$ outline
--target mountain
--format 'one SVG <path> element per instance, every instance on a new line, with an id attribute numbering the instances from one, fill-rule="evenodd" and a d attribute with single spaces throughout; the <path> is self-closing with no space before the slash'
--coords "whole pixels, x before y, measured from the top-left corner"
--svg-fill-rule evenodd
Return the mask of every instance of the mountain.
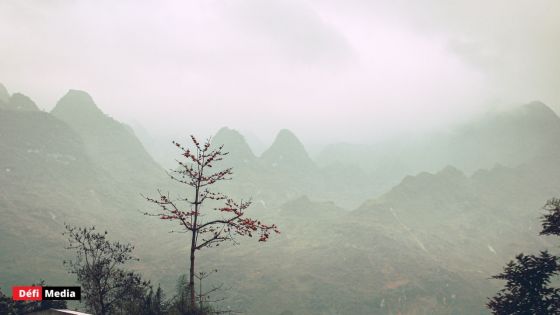
<path id="1" fill-rule="evenodd" d="M 276 207 L 301 195 L 307 195 L 311 198 L 324 201 L 336 199 L 336 204 L 344 208 L 352 208 L 358 206 L 361 202 L 379 189 L 379 183 L 372 179 L 371 174 L 356 166 L 334 163 L 321 168 L 316 167 L 303 145 L 293 133 L 287 130 L 281 130 L 273 143 L 260 157 L 256 157 L 247 142 L 246 137 L 236 130 L 222 127 L 212 139 L 213 146 L 224 145 L 224 151 L 229 153 L 222 163 L 216 164 L 216 169 L 228 167 L 233 167 L 235 185 L 223 185 L 220 189 L 239 198 L 245 198 L 252 197 L 255 201 L 260 203 L 264 202 L 270 207 Z M 156 140 L 141 128 L 136 126 L 144 144 L 159 156 L 158 161 L 167 161 L 165 165 L 171 168 L 176 166 L 175 159 L 181 157 L 174 146 L 167 145 L 170 141 Z M 176 139 L 180 144 L 190 144 L 190 139 Z"/>
<path id="2" fill-rule="evenodd" d="M 388 192 L 380 197 L 381 200 L 387 200 L 387 202 L 397 200 L 402 203 L 406 203 L 406 206 L 415 209 L 410 215 L 414 214 L 417 219 L 426 218 L 427 213 L 429 215 L 427 220 L 431 220 L 430 217 L 434 215 L 438 215 L 437 211 L 441 210 L 441 207 L 433 207 L 434 204 L 441 205 L 445 208 L 444 213 L 449 214 L 463 211 L 465 208 L 450 209 L 456 200 L 461 200 L 468 201 L 476 198 L 476 192 L 472 190 L 469 184 L 469 179 L 460 171 L 456 167 L 448 166 L 435 174 L 423 172 L 415 176 L 407 176 L 402 180 L 400 184 L 394 187 Z M 392 206 L 391 202 L 388 206 Z"/>
<path id="3" fill-rule="evenodd" d="M 37 111 L 39 110 L 36 104 L 28 97 L 20 93 L 15 93 L 10 97 L 9 108 L 16 110 Z"/>
<path id="4" fill-rule="evenodd" d="M 6 108 L 8 103 L 9 103 L 10 95 L 8 91 L 5 86 L 1 83 L 0 84 L 0 109 L 4 109 Z"/>
<path id="5" fill-rule="evenodd" d="M 228 165 L 235 168 L 251 166 L 256 162 L 256 158 L 244 137 L 237 131 L 223 126 L 212 139 L 212 143 L 215 147 L 223 145 L 223 151 L 228 152 L 227 161 Z"/>
<path id="6" fill-rule="evenodd" d="M 87 222 L 91 224 L 102 221 L 108 207 L 101 202 L 104 190 L 79 135 L 66 124 L 47 113 L 39 111 L 0 110 L 0 189 L 0 214 L 3 218 L 0 222 L 0 262 L 3 283 L 31 283 L 40 277 L 67 279 L 64 271 L 56 261 L 64 255 L 62 244 L 62 235 L 63 223 Z M 119 221 L 113 217 L 113 222 Z"/>
<path id="7" fill-rule="evenodd" d="M 235 185 L 220 185 L 219 187 L 228 193 L 239 198 L 245 198 L 252 197 L 257 203 L 264 203 L 269 207 L 276 207 L 289 200 L 305 194 L 315 195 L 318 174 L 317 170 L 302 144 L 293 133 L 287 130 L 280 130 L 273 144 L 259 157 L 255 156 L 243 136 L 237 131 L 224 127 L 211 139 L 214 145 L 224 145 L 224 151 L 229 153 L 225 158 L 223 163 L 216 164 L 218 168 L 233 167 Z M 302 176 L 303 172 L 307 176 Z"/>
<path id="8" fill-rule="evenodd" d="M 284 311 L 296 314 L 399 314 L 483 314 L 484 305 L 480 303 L 487 291 L 480 290 L 486 283 L 487 279 L 472 281 L 464 278 L 426 252 L 399 229 L 377 223 L 370 218 L 362 221 L 331 203 L 312 200 L 305 196 L 297 198 L 282 205 L 275 221 L 281 227 L 282 233 L 263 246 L 244 241 L 240 247 L 226 248 L 221 254 L 211 257 L 221 272 L 218 281 L 224 281 L 239 289 L 228 293 L 228 303 L 234 308 L 241 308 L 249 314 L 279 314 Z"/>
<path id="9" fill-rule="evenodd" d="M 288 170 L 310 170 L 314 167 L 314 163 L 309 156 L 303 145 L 297 137 L 290 131 L 286 129 L 280 130 L 271 146 L 261 155 L 260 160 L 267 167 Z"/>
<path id="10" fill-rule="evenodd" d="M 249 289 L 249 294 L 235 297 L 251 306 L 250 313 L 262 313 L 271 308 L 301 314 L 448 314 L 487 314 L 484 305 L 486 297 L 494 294 L 503 283 L 487 279 L 498 272 L 519 252 L 533 253 L 538 249 L 555 247 L 553 240 L 538 236 L 540 210 L 547 199 L 558 195 L 560 184 L 560 151 L 552 141 L 558 121 L 557 115 L 529 105 L 513 113 L 505 114 L 506 120 L 517 117 L 529 127 L 520 127 L 518 147 L 534 148 L 517 166 L 496 165 L 485 170 L 478 170 L 469 175 L 455 166 L 445 166 L 435 172 L 427 172 L 406 176 L 385 193 L 366 202 L 350 213 L 336 210 L 336 206 L 302 197 L 280 206 L 277 221 L 286 231 L 281 238 L 272 241 L 270 248 L 258 249 L 261 257 L 256 263 L 248 258 L 241 263 L 224 263 L 233 273 L 236 265 L 251 264 L 254 273 L 267 289 L 267 296 L 260 295 L 258 290 Z M 536 146 L 530 132 L 540 133 L 542 144 Z M 274 260 L 274 252 L 290 259 Z M 244 277 L 234 277 L 233 281 L 243 285 Z M 258 303 L 253 302 L 249 297 L 258 297 Z M 489 124 L 483 130 L 493 130 Z M 332 212 L 340 215 L 331 217 Z"/>
<path id="11" fill-rule="evenodd" d="M 36 104 L 27 96 L 20 93 L 15 93 L 10 95 L 8 91 L 4 85 L 0 83 L 0 109 L 21 110 L 35 111 L 39 110 Z"/>
<path id="12" fill-rule="evenodd" d="M 470 173 L 482 168 L 491 168 L 497 163 L 510 167 L 514 167 L 522 164 L 533 158 L 560 147 L 557 140 L 560 135 L 560 119 L 551 109 L 541 102 L 534 102 L 508 111 L 491 114 L 475 122 L 462 126 L 448 135 L 444 136 L 440 143 L 434 141 L 425 149 L 441 156 L 439 164 L 446 160 L 451 164 Z M 426 152 L 426 156 L 430 155 Z"/>
<path id="13" fill-rule="evenodd" d="M 142 183 L 149 183 L 154 181 L 160 183 L 166 178 L 163 170 L 146 151 L 134 134 L 131 128 L 124 124 L 117 121 L 103 113 L 97 106 L 89 94 L 85 92 L 76 90 L 71 90 L 60 99 L 51 113 L 55 117 L 65 122 L 75 130 L 83 140 L 88 154 L 100 169 L 106 172 L 106 176 L 114 177 L 117 182 L 124 182 L 132 184 L 142 191 L 150 187 Z"/>
<path id="14" fill-rule="evenodd" d="M 222 187 L 236 197 L 253 198 L 254 204 L 247 212 L 265 222 L 277 223 L 282 233 L 263 245 L 252 239 L 239 240 L 241 246 L 222 246 L 220 250 L 201 252 L 197 259 L 201 270 L 219 269 L 219 273 L 211 280 L 235 288 L 225 292 L 227 305 L 251 314 L 484 314 L 485 297 L 495 293 L 500 282 L 487 280 L 517 253 L 552 247 L 553 241 L 538 236 L 538 210 L 549 197 L 557 196 L 560 185 L 560 151 L 553 140 L 557 139 L 558 117 L 541 104 L 536 103 L 479 121 L 409 147 L 404 142 L 371 151 L 345 146 L 362 164 L 336 159 L 317 168 L 299 140 L 288 130 L 281 131 L 272 145 L 260 158 L 256 158 L 239 132 L 227 128 L 221 129 L 213 140 L 232 152 L 231 162 L 236 164 L 233 181 L 225 181 Z M 69 91 L 51 112 L 0 109 L 0 251 L 3 287 L 44 279 L 52 283 L 73 283 L 60 262 L 69 255 L 64 249 L 63 224 L 95 225 L 110 232 L 111 238 L 135 244 L 135 254 L 142 260 L 133 267 L 155 283 L 171 289 L 178 275 L 185 272 L 185 234 L 168 232 L 174 226 L 140 214 L 147 204 L 138 194 L 154 192 L 157 187 L 167 190 L 165 175 L 144 149 L 130 128 L 104 114 L 86 92 Z M 340 206 L 341 201 L 359 203 L 351 212 Z M 477 164 L 491 166 L 481 170 L 468 171 Z M 385 182 L 387 178 L 396 183 L 391 187 Z"/>
<path id="15" fill-rule="evenodd" d="M 558 159 L 552 156 L 537 159 L 516 168 L 498 166 L 469 176 L 451 165 L 435 173 L 424 172 L 404 178 L 400 183 L 379 197 L 370 200 L 349 213 L 332 203 L 300 196 L 273 209 L 267 208 L 259 217 L 278 224 L 283 233 L 264 245 L 257 245 L 242 239 L 242 246 L 226 247 L 220 252 L 201 257 L 201 261 L 211 263 L 220 270 L 215 281 L 227 283 L 238 289 L 227 293 L 229 306 L 253 314 L 291 312 L 297 314 L 487 314 L 484 305 L 486 297 L 494 294 L 502 283 L 487 279 L 498 271 L 519 252 L 531 253 L 540 248 L 554 248 L 552 241 L 538 236 L 540 208 L 560 184 L 560 168 L 554 161 Z"/>
<path id="16" fill-rule="evenodd" d="M 382 235 L 389 236 L 400 243 L 399 248 L 415 247 L 418 252 L 413 259 L 427 259 L 426 263 L 456 278 L 461 288 L 478 288 L 478 292 L 472 292 L 467 296 L 454 293 L 454 303 L 464 303 L 463 314 L 478 313 L 475 306 L 484 304 L 486 297 L 495 294 L 500 282 L 487 280 L 489 276 L 500 272 L 503 266 L 519 252 L 532 253 L 541 248 L 553 248 L 552 240 L 537 236 L 540 229 L 539 211 L 547 199 L 557 196 L 557 189 L 560 185 L 560 167 L 556 164 L 534 160 L 514 168 L 501 166 L 478 172 L 469 177 L 452 166 L 434 174 L 424 173 L 404 178 L 400 184 L 378 198 L 368 201 L 339 222 L 339 229 L 367 230 L 372 234 L 382 231 Z M 401 262 L 392 257 L 392 266 L 397 269 Z M 419 281 L 418 274 L 409 274 L 410 281 Z M 376 250 L 377 255 L 389 257 L 390 253 Z M 344 235 L 349 241 L 359 239 L 354 236 Z M 441 282 L 434 290 L 445 290 Z M 445 302 L 439 299 L 437 305 L 444 307 Z M 431 275 L 430 279 L 437 279 L 438 275 Z"/>
<path id="17" fill-rule="evenodd" d="M 147 205 L 139 193 L 152 193 L 158 188 L 168 189 L 165 175 L 147 154 L 129 129 L 103 114 L 85 92 L 71 91 L 60 102 L 53 114 L 35 110 L 0 110 L 0 215 L 5 219 L 0 221 L 0 267 L 3 271 L 2 283 L 31 283 L 41 278 L 57 282 L 71 283 L 70 277 L 61 266 L 61 261 L 68 253 L 64 251 L 63 224 L 92 225 L 109 228 L 115 238 L 138 239 L 143 235 L 166 233 L 166 227 L 161 225 L 148 228 L 150 222 L 138 210 Z M 141 253 L 153 245 L 149 238 L 137 247 Z M 13 94 L 22 101 L 26 99 Z"/>
<path id="18" fill-rule="evenodd" d="M 51 112 L 55 117 L 68 122 L 75 127 L 79 127 L 81 129 L 92 128 L 104 123 L 105 121 L 110 119 L 99 109 L 89 94 L 86 92 L 78 90 L 69 90 L 57 103 Z"/>
<path id="19" fill-rule="evenodd" d="M 410 137 L 410 139 L 396 139 L 367 146 L 352 144 L 337 144 L 326 147 L 316 158 L 317 164 L 323 167 L 337 163 L 343 165 L 358 166 L 371 173 L 371 177 L 377 184 L 375 193 L 379 194 L 397 184 L 404 176 L 424 171 L 435 172 L 450 164 L 467 173 L 472 173 L 480 169 L 488 169 L 498 164 L 511 167 L 515 167 L 549 151 L 557 150 L 560 145 L 557 140 L 560 136 L 560 119 L 551 109 L 541 102 L 533 102 L 522 106 L 499 112 L 492 112 L 480 118 L 449 130 L 422 136 Z"/>

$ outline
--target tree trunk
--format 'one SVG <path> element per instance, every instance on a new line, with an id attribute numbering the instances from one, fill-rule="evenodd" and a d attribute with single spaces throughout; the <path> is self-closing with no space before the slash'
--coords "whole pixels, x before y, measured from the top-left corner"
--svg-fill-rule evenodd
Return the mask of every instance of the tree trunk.
<path id="1" fill-rule="evenodd" d="M 199 200 L 199 195 L 201 178 L 200 175 L 197 179 L 198 182 L 195 191 L 194 211 L 195 211 L 192 229 L 192 233 L 190 253 L 190 259 L 189 282 L 190 300 L 191 311 L 195 312 L 196 308 L 196 304 L 195 285 L 194 281 L 195 269 L 195 254 L 197 243 L 197 236 L 198 228 L 197 223 L 199 207 L 200 207 Z M 199 170 L 199 173 L 202 173 L 202 170 Z"/>
<path id="2" fill-rule="evenodd" d="M 101 285 L 101 280 L 97 279 L 96 278 L 97 295 L 99 311 L 99 315 L 106 315 L 107 311 L 105 308 L 105 298 L 102 292 Z"/>
<path id="3" fill-rule="evenodd" d="M 189 280 L 189 285 L 188 283 L 190 298 L 190 307 L 191 311 L 195 311 L 196 307 L 195 290 L 194 276 L 195 258 L 195 231 L 193 231 L 191 246 L 190 253 L 190 259 Z"/>

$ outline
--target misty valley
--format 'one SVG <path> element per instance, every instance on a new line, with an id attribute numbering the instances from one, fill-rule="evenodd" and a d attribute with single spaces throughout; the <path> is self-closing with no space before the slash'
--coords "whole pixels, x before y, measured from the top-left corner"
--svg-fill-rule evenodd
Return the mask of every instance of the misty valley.
<path id="1" fill-rule="evenodd" d="M 273 142 L 258 155 L 239 131 L 225 126 L 210 137 L 208 152 L 223 145 L 223 160 L 216 159 L 212 172 L 232 167 L 231 179 L 209 183 L 234 200 L 252 201 L 249 207 L 231 205 L 221 209 L 221 213 L 242 211 L 254 220 L 232 225 L 242 237 L 196 253 L 196 272 L 205 272 L 204 282 L 196 280 L 196 292 L 221 285 L 214 308 L 246 314 L 491 314 L 486 303 L 504 287 L 504 281 L 490 278 L 504 271 L 504 267 L 520 253 L 535 254 L 547 249 L 553 254 L 558 252 L 559 239 L 540 234 L 545 203 L 560 194 L 560 117 L 541 101 L 498 111 L 492 111 L 468 121 L 421 136 L 360 144 L 334 142 L 311 154 L 293 131 L 280 129 Z M 10 92 L 0 84 L 0 289 L 8 296 L 12 286 L 30 285 L 43 279 L 47 285 L 80 285 L 63 261 L 73 260 L 73 252 L 68 250 L 68 225 L 107 231 L 106 238 L 133 246 L 132 257 L 125 267 L 139 274 L 155 288 L 159 286 L 169 299 L 174 297 L 179 278 L 189 275 L 189 233 L 169 233 L 182 225 L 168 216 L 154 218 L 146 215 L 168 200 L 161 196 L 181 196 L 188 188 L 169 177 L 190 154 L 171 141 L 193 149 L 190 132 L 172 140 L 150 137 L 150 125 L 135 129 L 103 113 L 104 104 L 97 104 L 87 92 L 70 89 L 49 112 L 40 109 L 28 95 Z M 201 206 L 202 213 L 221 206 L 223 201 L 219 197 Z M 83 303 L 69 303 L 67 307 L 89 312 Z M 110 313 L 128 313 L 115 308 Z M 205 139 L 199 139 L 203 151 Z M 157 206 L 147 201 L 153 197 Z"/>

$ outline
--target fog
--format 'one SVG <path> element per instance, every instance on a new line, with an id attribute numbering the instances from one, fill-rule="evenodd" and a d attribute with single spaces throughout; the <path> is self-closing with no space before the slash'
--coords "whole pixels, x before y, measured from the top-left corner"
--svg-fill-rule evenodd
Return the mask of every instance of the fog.
<path id="1" fill-rule="evenodd" d="M 50 307 L 74 309 L 95 314 L 202 314 L 235 313 L 251 315 L 388 314 L 560 314 L 559 277 L 560 195 L 560 1 L 540 1 L 284 0 L 119 1 L 0 0 L 0 251 L 0 314 L 23 314 Z M 40 286 L 81 286 L 83 300 L 57 304 L 18 300 L 41 280 Z"/>
<path id="2" fill-rule="evenodd" d="M 310 144 L 344 141 L 365 142 L 391 135 L 429 130 L 450 124 L 490 110 L 539 99 L 556 110 L 560 110 L 560 3 L 556 1 L 391 1 L 245 1 L 34 1 L 4 0 L 0 3 L 0 80 L 13 92 L 21 91 L 36 101 L 41 109 L 50 110 L 69 88 L 89 91 L 103 111 L 119 120 L 143 126 L 157 136 L 185 133 L 209 134 L 225 125 L 254 135 L 269 143 L 280 128 L 289 128 Z"/>

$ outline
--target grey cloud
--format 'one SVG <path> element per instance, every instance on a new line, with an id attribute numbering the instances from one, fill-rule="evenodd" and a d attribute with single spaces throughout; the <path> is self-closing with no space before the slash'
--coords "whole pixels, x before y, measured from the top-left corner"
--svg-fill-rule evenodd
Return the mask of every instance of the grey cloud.
<path id="1" fill-rule="evenodd" d="M 539 98 L 560 112 L 560 33 L 560 4 L 556 1 L 414 1 L 410 0 L 384 1 L 349 0 L 345 1 L 260 1 L 256 0 L 212 1 L 152 1 L 73 1 L 7 0 L 0 3 L 0 80 L 10 91 L 21 92 L 32 97 L 40 107 L 49 109 L 70 88 L 88 90 L 105 112 L 118 119 L 136 121 L 161 133 L 192 132 L 210 134 L 224 125 L 252 132 L 270 140 L 280 128 L 291 128 L 306 141 L 329 142 L 349 138 L 363 141 L 393 133 L 415 131 L 456 121 L 503 103 L 520 103 Z M 200 116 L 212 116 L 212 121 L 191 121 L 194 111 Z"/>
<path id="2" fill-rule="evenodd" d="M 234 23 L 241 26 L 245 32 L 257 35 L 265 44 L 269 44 L 282 52 L 284 56 L 296 62 L 312 63 L 323 62 L 343 62 L 351 58 L 353 54 L 353 49 L 343 34 L 342 34 L 320 16 L 319 12 L 305 1 L 296 1 L 292 0 L 282 1 L 265 1 L 252 0 L 228 5 L 228 15 Z"/>

